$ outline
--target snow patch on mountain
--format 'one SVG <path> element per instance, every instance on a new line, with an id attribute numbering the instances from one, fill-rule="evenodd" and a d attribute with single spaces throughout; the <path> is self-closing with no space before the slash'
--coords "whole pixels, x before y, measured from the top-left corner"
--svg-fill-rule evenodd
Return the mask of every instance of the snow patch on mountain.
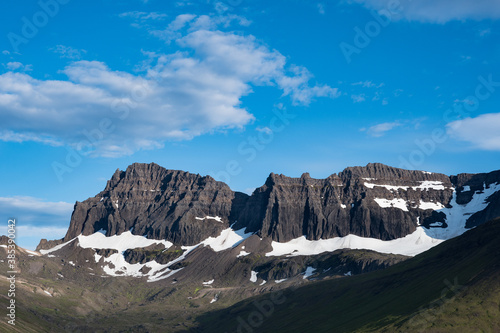
<path id="1" fill-rule="evenodd" d="M 238 258 L 243 257 L 249 255 L 250 255 L 250 253 L 243 250 L 239 251 L 241 252 L 236 256 Z"/>
<path id="2" fill-rule="evenodd" d="M 149 282 L 161 280 L 169 277 L 182 269 L 172 270 L 168 268 L 170 266 L 185 259 L 188 254 L 200 246 L 209 246 L 213 251 L 217 252 L 229 249 L 238 245 L 244 240 L 252 235 L 252 233 L 246 233 L 245 229 L 235 230 L 231 228 L 226 228 L 218 237 L 210 237 L 196 245 L 190 246 L 180 246 L 184 252 L 181 256 L 165 264 L 160 264 L 154 260 L 148 262 L 143 264 L 139 263 L 131 264 L 126 261 L 123 254 L 126 250 L 131 249 L 144 248 L 156 244 L 163 244 L 167 250 L 174 244 L 165 240 L 148 239 L 144 236 L 133 235 L 130 231 L 124 232 L 119 235 L 115 235 L 107 237 L 100 231 L 88 236 L 80 235 L 76 238 L 79 247 L 83 248 L 100 249 L 113 249 L 119 251 L 104 259 L 103 271 L 110 276 L 120 276 L 147 277 Z M 74 239 L 47 250 L 41 250 L 41 254 L 47 254 L 61 249 L 75 240 Z M 94 252 L 94 258 L 96 262 L 100 261 L 102 256 Z M 145 269 L 149 269 L 148 273 L 144 273 Z"/>
<path id="3" fill-rule="evenodd" d="M 450 208 L 439 209 L 438 211 L 443 212 L 446 216 L 445 220 L 447 225 L 447 228 L 436 228 L 426 229 L 426 234 L 435 239 L 447 240 L 458 236 L 469 230 L 465 226 L 467 219 L 474 214 L 485 209 L 489 205 L 488 198 L 495 193 L 500 190 L 500 184 L 496 183 L 497 184 L 492 184 L 488 187 L 484 183 L 482 191 L 476 191 L 470 201 L 466 205 L 461 205 L 456 202 L 457 194 L 454 190 L 452 198 L 450 202 Z"/>
<path id="4" fill-rule="evenodd" d="M 441 181 L 421 181 L 419 186 L 410 186 L 390 185 L 386 185 L 370 183 L 364 183 L 364 186 L 368 188 L 372 189 L 375 187 L 383 187 L 391 191 L 396 191 L 400 189 L 405 190 L 411 189 L 416 190 L 430 190 L 428 189 L 437 190 L 445 190 L 445 187 Z"/>
<path id="5" fill-rule="evenodd" d="M 380 207 L 385 208 L 398 208 L 404 211 L 408 211 L 407 204 L 406 200 L 400 199 L 391 199 L 391 200 L 380 198 L 375 198 L 374 200 Z"/>
<path id="6" fill-rule="evenodd" d="M 367 249 L 379 252 L 413 256 L 426 251 L 444 241 L 458 236 L 467 231 L 465 225 L 468 218 L 477 212 L 484 210 L 488 205 L 487 199 L 493 194 L 500 190 L 500 184 L 491 184 L 488 188 L 485 184 L 483 190 L 475 192 L 470 202 L 464 205 L 459 205 L 456 201 L 456 194 L 455 190 L 449 208 L 445 208 L 439 203 L 420 202 L 420 209 L 432 209 L 442 212 L 446 215 L 446 221 L 447 227 L 442 227 L 443 223 L 439 222 L 433 223 L 429 229 L 421 226 L 417 217 L 417 229 L 413 233 L 401 238 L 387 241 L 373 238 L 368 238 L 352 235 L 327 239 L 313 240 L 308 240 L 303 236 L 284 243 L 273 241 L 271 245 L 273 250 L 267 253 L 266 256 L 283 256 L 316 255 L 325 252 L 332 252 L 339 249 Z M 403 209 L 407 209 L 405 200 L 400 199 L 374 199 L 382 207 L 393 207 Z"/>
<path id="7" fill-rule="evenodd" d="M 253 283 L 257 282 L 257 276 L 258 272 L 252 270 L 251 273 L 250 282 L 254 282 Z"/>
<path id="8" fill-rule="evenodd" d="M 207 220 L 214 220 L 218 222 L 223 223 L 222 219 L 220 218 L 222 217 L 216 216 L 214 217 L 210 216 L 206 216 L 202 218 L 200 217 L 195 217 L 196 220 L 202 220 L 200 221 Z"/>
<path id="9" fill-rule="evenodd" d="M 354 235 L 347 235 L 349 236 L 317 240 L 307 240 L 305 236 L 297 238 L 285 243 L 272 241 L 272 246 L 273 250 L 267 253 L 266 256 L 281 256 L 286 255 L 290 256 L 309 255 L 316 255 L 325 252 L 332 252 L 341 249 L 367 249 L 383 253 L 388 253 L 412 256 L 425 251 L 442 242 L 442 240 L 434 239 L 428 236 L 423 229 L 423 227 L 418 227 L 416 231 L 402 238 L 386 241 L 373 238 L 366 238 Z"/>
<path id="10" fill-rule="evenodd" d="M 438 202 L 434 203 L 435 202 L 425 202 L 421 200 L 419 205 L 418 208 L 424 210 L 430 209 L 433 210 L 437 210 L 445 208 L 446 207 L 442 204 Z"/>
<path id="11" fill-rule="evenodd" d="M 315 273 L 316 269 L 310 266 L 309 265 L 306 269 L 306 270 L 303 274 L 303 279 L 306 279 L 311 276 Z"/>
<path id="12" fill-rule="evenodd" d="M 236 231 L 231 228 L 227 228 L 221 232 L 221 234 L 217 237 L 210 237 L 205 240 L 198 245 L 210 246 L 215 252 L 219 252 L 228 249 L 232 248 L 238 245 L 247 238 L 251 236 L 254 233 L 245 233 L 245 229 L 236 230 Z"/>
<path id="13" fill-rule="evenodd" d="M 156 244 L 163 244 L 165 248 L 169 248 L 173 245 L 170 241 L 149 239 L 143 236 L 133 235 L 129 230 L 119 235 L 115 235 L 107 237 L 100 231 L 88 236 L 79 235 L 78 237 L 79 246 L 83 248 L 102 249 L 113 249 L 122 252 L 130 249 L 141 248 Z"/>

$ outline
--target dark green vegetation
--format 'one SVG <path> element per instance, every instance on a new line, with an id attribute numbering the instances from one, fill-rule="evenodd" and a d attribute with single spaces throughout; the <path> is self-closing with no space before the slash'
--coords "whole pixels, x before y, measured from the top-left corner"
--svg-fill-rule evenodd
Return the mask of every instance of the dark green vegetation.
<path id="1" fill-rule="evenodd" d="M 319 270 L 314 278 L 329 278 L 341 276 L 349 270 L 354 274 L 384 268 L 408 258 L 403 256 L 380 254 L 372 251 L 356 250 L 343 250 L 317 256 L 285 258 L 267 257 L 261 254 L 252 254 L 238 259 L 234 253 L 239 253 L 241 249 L 233 249 L 223 254 L 217 254 L 206 247 L 192 253 L 200 260 L 194 270 L 184 273 L 192 266 L 187 259 L 174 265 L 189 267 L 170 278 L 150 283 L 144 278 L 112 277 L 105 275 L 99 263 L 95 262 L 93 250 L 80 248 L 74 245 L 69 245 L 59 252 L 45 256 L 34 256 L 19 248 L 17 252 L 20 273 L 17 278 L 16 303 L 16 327 L 7 326 L 6 321 L 0 322 L 0 332 L 180 332 L 196 327 L 195 318 L 210 310 L 227 308 L 244 299 L 293 285 L 311 283 L 301 278 L 306 266 L 313 266 Z M 159 260 L 176 258 L 182 254 L 182 249 L 173 248 L 168 250 L 151 249 L 128 251 L 127 257 L 133 262 L 140 262 L 149 256 Z M 264 271 L 261 276 L 270 279 L 265 285 L 249 282 L 250 270 L 262 266 L 269 266 L 270 270 Z M 286 283 L 276 284 L 272 281 L 280 274 L 284 274 L 288 279 Z M 207 271 L 212 272 L 215 283 L 208 285 L 203 284 L 207 279 Z M 0 307 L 7 306 L 6 292 L 0 295 Z M 7 281 L 3 276 L 0 280 L 0 289 L 7 291 Z M 8 270 L 5 261 L 0 263 L 0 276 Z M 99 255 L 108 256 L 116 250 L 98 250 Z M 285 262 L 279 274 L 272 267 Z M 229 262 L 224 263 L 224 258 L 231 258 Z"/>
<path id="2" fill-rule="evenodd" d="M 337 255 L 325 254 L 323 259 L 318 259 L 316 267 L 321 274 L 311 276 L 321 278 L 327 268 L 337 266 L 337 272 L 328 279 L 308 282 L 299 276 L 277 285 L 271 281 L 262 286 L 248 282 L 233 285 L 242 271 L 229 271 L 226 281 L 217 278 L 213 286 L 203 286 L 200 281 L 163 280 L 149 284 L 143 279 L 123 277 L 117 278 L 105 276 L 97 264 L 90 262 L 88 267 L 70 264 L 66 259 L 30 256 L 20 251 L 20 273 L 16 283 L 17 318 L 15 328 L 6 325 L 6 320 L 0 321 L 0 332 L 235 332 L 239 326 L 241 332 L 500 332 L 500 219 L 480 226 L 425 253 L 385 269 L 347 277 L 343 276 L 347 269 L 363 267 L 365 272 L 375 260 L 385 260 L 384 256 L 370 251 L 340 251 Z M 277 258 L 266 260 L 250 255 L 239 259 L 261 267 L 260 277 L 277 276 L 276 270 L 294 270 L 293 265 L 288 266 Z M 0 293 L 0 307 L 5 309 L 7 302 L 6 292 Z M 8 290 L 6 279 L 0 278 L 0 289 Z M 0 272 L 7 272 L 6 262 L 1 262 Z M 216 303 L 210 303 L 216 297 Z"/>
<path id="3" fill-rule="evenodd" d="M 267 294 L 245 300 L 228 309 L 206 313 L 198 318 L 198 332 L 246 332 L 455 332 L 500 332 L 500 218 L 467 232 L 459 237 L 446 242 L 416 257 L 383 270 L 346 278 L 322 281 L 297 288 L 287 289 L 281 294 Z"/>

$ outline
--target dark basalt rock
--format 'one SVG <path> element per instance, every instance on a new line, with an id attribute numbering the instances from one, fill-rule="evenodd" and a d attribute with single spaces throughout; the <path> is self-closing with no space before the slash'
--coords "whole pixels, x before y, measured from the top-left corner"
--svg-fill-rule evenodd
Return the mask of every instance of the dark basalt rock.
<path id="1" fill-rule="evenodd" d="M 9 237 L 5 236 L 6 235 L 1 235 L 0 238 L 0 245 L 9 245 Z"/>
<path id="2" fill-rule="evenodd" d="M 118 253 L 118 251 L 114 249 L 95 249 L 95 252 L 96 254 L 104 257 L 107 258 L 114 254 Z"/>
<path id="3" fill-rule="evenodd" d="M 342 237 L 350 234 L 387 240 L 403 237 L 415 231 L 418 217 L 423 222 L 433 212 L 410 207 L 408 212 L 395 208 L 382 208 L 373 199 L 378 198 L 392 199 L 401 198 L 417 207 L 421 200 L 425 202 L 440 202 L 447 205 L 452 198 L 453 186 L 448 176 L 417 171 L 411 171 L 389 167 L 382 164 L 369 164 L 365 167 L 355 167 L 346 169 L 338 175 L 334 174 L 326 179 L 311 179 L 307 173 L 300 178 L 292 178 L 281 175 L 271 174 L 264 185 L 252 194 L 235 227 L 246 227 L 262 236 L 270 236 L 273 240 L 284 242 L 304 235 L 310 240 L 325 239 L 335 237 Z M 425 181 L 441 182 L 445 190 L 425 190 L 412 188 L 420 185 Z M 365 183 L 380 185 L 405 186 L 411 188 L 392 191 L 384 187 L 378 186 L 366 187 Z"/>
<path id="4" fill-rule="evenodd" d="M 123 253 L 125 260 L 131 264 L 141 263 L 142 264 L 149 262 L 153 260 L 160 264 L 166 264 L 177 258 L 181 256 L 185 252 L 179 247 L 172 247 L 166 250 L 163 244 L 157 244 L 149 247 L 137 249 L 131 249 L 127 250 Z"/>
<path id="5" fill-rule="evenodd" d="M 36 251 L 44 250 L 54 248 L 54 247 L 63 243 L 63 239 L 56 240 L 52 240 L 48 241 L 47 239 L 41 239 L 41 240 L 37 247 L 36 246 Z"/>
<path id="6" fill-rule="evenodd" d="M 96 196 L 75 204 L 69 230 L 63 240 L 47 242 L 43 240 L 37 249 L 49 248 L 83 234 L 88 235 L 102 229 L 110 236 L 132 230 L 133 234 L 144 235 L 152 239 L 166 239 L 177 245 L 194 245 L 207 238 L 218 236 L 222 230 L 234 224 L 234 229 L 245 228 L 261 237 L 268 237 L 275 241 L 284 242 L 304 235 L 310 240 L 325 239 L 353 234 L 359 236 L 389 240 L 403 237 L 415 231 L 419 223 L 429 228 L 432 223 L 443 220 L 443 214 L 438 211 L 419 209 L 420 202 L 434 202 L 449 206 L 454 194 L 459 205 L 468 203 L 475 192 L 500 181 L 500 171 L 483 174 L 461 174 L 449 177 L 443 174 L 404 170 L 377 163 L 361 167 L 350 167 L 325 179 L 313 179 L 306 172 L 299 179 L 271 173 L 262 187 L 256 189 L 251 196 L 231 190 L 226 184 L 216 181 L 210 176 L 201 176 L 182 171 L 168 170 L 155 164 L 144 164 L 134 163 L 124 171 L 116 171 L 103 191 Z M 500 192 L 490 197 L 491 204 L 483 211 L 469 217 L 467 227 L 476 226 L 500 215 Z M 407 204 L 407 211 L 395 207 L 383 208 L 376 202 L 376 198 L 404 200 Z M 442 189 L 418 188 L 424 182 L 438 182 Z M 129 260 L 140 262 L 144 260 L 141 254 L 130 252 Z M 223 222 L 219 222 L 214 219 L 199 219 L 207 216 L 219 216 Z"/>
<path id="7" fill-rule="evenodd" d="M 211 176 L 202 176 L 180 171 L 168 170 L 155 164 L 142 164 L 136 163 L 128 167 L 126 171 L 117 170 L 103 191 L 93 198 L 89 198 L 83 202 L 77 202 L 71 219 L 70 227 L 64 239 L 65 242 L 81 234 L 89 235 L 102 229 L 106 231 L 107 236 L 119 234 L 132 229 L 135 235 L 144 235 L 152 239 L 167 239 L 175 244 L 190 245 L 196 244 L 210 236 L 217 236 L 234 221 L 233 206 L 238 207 L 248 197 L 242 193 L 235 193 L 224 183 L 216 181 Z M 213 219 L 198 220 L 196 217 L 202 218 L 206 216 L 218 216 L 222 218 L 223 224 Z"/>
<path id="8" fill-rule="evenodd" d="M 326 253 L 315 256 L 301 256 L 286 258 L 275 258 L 253 268 L 257 273 L 257 277 L 267 281 L 274 280 L 278 280 L 290 278 L 304 273 L 308 267 L 312 267 L 314 271 L 312 278 L 319 276 L 323 277 L 327 276 L 342 275 L 356 275 L 385 268 L 408 259 L 406 256 L 389 254 L 383 254 L 367 250 L 338 250 L 330 253 Z"/>

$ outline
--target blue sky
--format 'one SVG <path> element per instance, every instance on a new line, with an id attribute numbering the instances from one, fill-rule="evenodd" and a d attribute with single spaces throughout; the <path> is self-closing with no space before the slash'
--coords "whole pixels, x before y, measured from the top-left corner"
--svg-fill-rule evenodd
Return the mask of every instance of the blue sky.
<path id="1" fill-rule="evenodd" d="M 33 249 L 41 238 L 58 239 L 65 234 L 75 200 L 80 202 L 102 190 L 114 171 L 135 162 L 155 162 L 167 168 L 213 176 L 228 183 L 232 189 L 249 193 L 263 184 L 270 171 L 296 177 L 307 171 L 317 179 L 342 171 L 345 167 L 377 162 L 399 167 L 452 174 L 485 172 L 500 169 L 500 22 L 500 1 L 408 1 L 355 0 L 349 1 L 261 1 L 257 0 L 101 1 L 46 0 L 0 3 L 0 152 L 2 157 L 0 212 L 6 226 L 8 217 L 18 218 L 18 244 Z"/>

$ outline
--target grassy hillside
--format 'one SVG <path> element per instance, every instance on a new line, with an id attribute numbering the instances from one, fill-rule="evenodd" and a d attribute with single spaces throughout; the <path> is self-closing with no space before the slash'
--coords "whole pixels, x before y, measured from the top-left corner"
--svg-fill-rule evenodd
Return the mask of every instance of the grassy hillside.
<path id="1" fill-rule="evenodd" d="M 350 277 L 341 277 L 308 283 L 300 277 L 299 287 L 286 288 L 288 281 L 281 284 L 269 283 L 263 286 L 247 285 L 228 287 L 206 288 L 195 282 L 175 283 L 164 281 L 150 283 L 134 278 L 112 278 L 102 275 L 97 267 L 76 267 L 59 258 L 37 257 L 22 255 L 16 294 L 16 328 L 8 326 L 5 321 L 0 322 L 0 332 L 235 332 L 239 327 L 239 332 L 378 332 L 500 332 L 500 219 L 478 227 L 457 238 L 444 243 L 423 254 L 382 270 Z M 377 254 L 354 251 L 341 255 L 352 259 L 359 255 L 362 259 L 371 258 Z M 8 300 L 5 292 L 0 298 L 0 307 L 6 308 Z M 8 290 L 7 279 L 1 278 L 0 285 L 1 290 Z M 0 271 L 7 272 L 6 262 L 0 262 Z M 216 294 L 222 295 L 216 303 L 209 303 Z M 257 294 L 261 296 L 247 298 Z"/>
<path id="2" fill-rule="evenodd" d="M 459 237 L 446 242 L 416 257 L 381 271 L 315 283 L 279 294 L 256 297 L 243 301 L 228 309 L 204 314 L 198 318 L 198 328 L 195 332 L 247 332 L 395 332 L 430 332 L 498 332 L 500 320 L 500 218 L 471 230 Z"/>

